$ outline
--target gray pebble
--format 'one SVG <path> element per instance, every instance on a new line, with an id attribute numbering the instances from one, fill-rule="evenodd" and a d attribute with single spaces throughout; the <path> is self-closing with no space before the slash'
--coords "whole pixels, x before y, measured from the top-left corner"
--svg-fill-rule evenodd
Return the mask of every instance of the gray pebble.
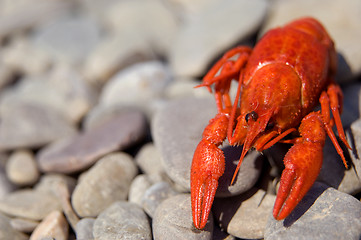
<path id="1" fill-rule="evenodd" d="M 18 185 L 30 185 L 34 183 L 38 180 L 40 174 L 33 154 L 31 151 L 25 150 L 18 150 L 12 154 L 9 158 L 7 162 L 6 168 L 6 172 L 9 179 L 14 183 Z"/>
<path id="2" fill-rule="evenodd" d="M 148 176 L 144 174 L 140 174 L 135 177 L 132 182 L 129 189 L 128 200 L 128 201 L 139 205 L 140 206 L 142 206 L 142 200 L 143 196 L 146 191 L 152 184 L 152 183 Z"/>
<path id="3" fill-rule="evenodd" d="M 255 32 L 262 22 L 266 13 L 268 2 L 263 0 L 252 1 L 242 0 L 228 0 L 226 1 L 216 1 L 211 4 L 198 13 L 197 17 L 191 18 L 180 30 L 170 54 L 170 63 L 175 75 L 184 76 L 198 76 L 203 74 L 211 61 L 221 53 L 224 52 L 240 41 L 245 39 Z"/>
<path id="4" fill-rule="evenodd" d="M 92 240 L 94 239 L 93 232 L 93 227 L 95 220 L 96 219 L 90 218 L 83 218 L 77 223 L 76 228 L 76 239 L 79 240 Z"/>
<path id="5" fill-rule="evenodd" d="M 276 221 L 270 213 L 265 232 L 265 240 L 270 240 L 275 239 L 279 240 L 286 239 L 336 239 L 359 239 L 361 232 L 361 205 L 360 201 L 349 195 L 338 191 L 333 188 L 328 187 L 322 183 L 316 182 L 303 199 L 289 216 L 285 219 L 281 221 Z"/>
<path id="6" fill-rule="evenodd" d="M 61 205 L 57 199 L 52 193 L 45 191 L 27 189 L 23 189 L 11 193 L 5 196 L 0 202 L 0 211 L 7 214 L 11 216 L 26 218 L 34 220 L 41 220 L 48 215 L 51 211 L 56 210 L 61 210 Z"/>
<path id="7" fill-rule="evenodd" d="M 119 201 L 114 203 L 109 207 L 102 212 L 97 218 L 94 223 L 93 230 L 94 239 L 101 240 L 115 239 L 124 240 L 135 240 L 142 239 L 147 240 L 147 239 L 151 240 L 152 238 L 151 229 L 146 215 L 140 207 L 132 203 Z"/>
<path id="8" fill-rule="evenodd" d="M 159 151 L 155 146 L 153 143 L 147 143 L 141 148 L 135 157 L 135 160 L 141 171 L 148 175 L 161 175 L 165 172 L 164 171 L 161 159 L 161 155 Z"/>
<path id="9" fill-rule="evenodd" d="M 124 153 L 111 153 L 100 159 L 95 165 L 82 175 L 79 182 L 72 195 L 72 205 L 77 214 L 82 217 L 94 217 L 117 200 L 126 200 L 131 182 L 137 173 L 137 169 L 132 158 L 128 155 Z"/>
<path id="10" fill-rule="evenodd" d="M 275 195 L 269 195 L 263 190 L 253 188 L 242 195 L 229 198 L 216 198 L 212 210 L 216 219 L 219 223 L 220 227 L 225 230 L 230 234 L 237 237 L 245 239 L 259 239 L 263 238 L 266 224 L 270 213 L 272 211 L 275 199 Z"/>
<path id="11" fill-rule="evenodd" d="M 182 239 L 196 240 L 201 239 L 212 239 L 213 225 L 213 218 L 211 213 L 206 226 L 203 230 L 199 230 L 194 227 L 193 224 L 191 209 L 191 200 L 189 194 L 181 194 L 169 198 L 161 203 L 156 210 L 153 219 L 153 235 L 155 240 Z"/>
<path id="12" fill-rule="evenodd" d="M 90 166 L 102 156 L 110 152 L 124 149 L 138 142 L 144 137 L 146 129 L 146 123 L 143 113 L 133 110 L 131 111 L 123 112 L 109 119 L 96 127 L 76 136 L 72 138 L 57 142 L 41 150 L 37 156 L 38 163 L 41 170 L 45 172 L 53 172 L 72 173 L 86 168 Z"/>
<path id="13" fill-rule="evenodd" d="M 169 183 L 165 182 L 160 182 L 154 184 L 146 190 L 142 198 L 141 204 L 142 203 L 143 210 L 151 217 L 153 217 L 155 212 L 157 208 L 162 202 L 163 201 L 168 198 L 174 196 L 178 194 L 175 190 L 172 189 Z"/>
<path id="14" fill-rule="evenodd" d="M 0 149 L 28 148 L 33 147 L 39 147 L 62 138 L 74 135 L 75 129 L 61 114 L 54 110 L 46 107 L 23 102 L 23 103 L 18 102 L 18 103 L 9 104 L 5 107 L 2 107 L 0 113 L 2 120 L 0 126 Z"/>

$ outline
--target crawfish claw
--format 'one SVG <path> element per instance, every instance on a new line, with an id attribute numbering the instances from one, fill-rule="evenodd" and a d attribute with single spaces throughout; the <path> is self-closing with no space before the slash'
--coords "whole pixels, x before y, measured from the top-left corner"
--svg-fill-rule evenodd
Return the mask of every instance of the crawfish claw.
<path id="1" fill-rule="evenodd" d="M 277 195 L 273 211 L 273 215 L 276 220 L 281 220 L 285 218 L 289 215 L 310 189 L 315 181 L 320 171 L 322 164 L 322 144 L 310 143 L 304 143 L 300 144 L 295 144 L 286 155 L 284 160 L 285 164 L 285 168 L 282 173 L 280 182 L 280 186 Z"/>
<path id="2" fill-rule="evenodd" d="M 219 177 L 223 174 L 225 162 L 223 152 L 216 145 L 204 139 L 199 143 L 195 152 L 192 164 L 191 177 L 191 196 L 193 219 L 194 224 L 196 228 L 200 229 L 204 228 L 207 222 L 211 209 L 213 201 L 218 185 L 218 181 Z"/>

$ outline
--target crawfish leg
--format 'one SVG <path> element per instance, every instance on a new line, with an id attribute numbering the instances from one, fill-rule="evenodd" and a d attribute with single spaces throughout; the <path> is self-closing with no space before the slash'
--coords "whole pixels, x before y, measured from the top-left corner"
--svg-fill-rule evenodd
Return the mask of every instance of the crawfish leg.
<path id="1" fill-rule="evenodd" d="M 210 122 L 203 132 L 203 137 L 195 151 L 192 163 L 191 172 L 191 197 L 193 221 L 196 228 L 201 229 L 206 225 L 213 201 L 218 185 L 218 179 L 223 175 L 225 167 L 225 158 L 222 150 L 217 147 L 223 142 L 226 137 L 227 127 L 229 119 L 228 115 L 223 113 L 218 113 Z"/>

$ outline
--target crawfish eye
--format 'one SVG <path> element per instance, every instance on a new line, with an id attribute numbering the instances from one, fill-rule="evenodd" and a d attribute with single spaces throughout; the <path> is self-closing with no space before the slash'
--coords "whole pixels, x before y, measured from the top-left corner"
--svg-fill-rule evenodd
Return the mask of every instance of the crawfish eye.
<path id="1" fill-rule="evenodd" d="M 275 123 L 273 122 L 268 122 L 266 128 L 266 130 L 268 130 L 272 129 L 275 125 Z"/>
<path id="2" fill-rule="evenodd" d="M 251 112 L 246 114 L 245 119 L 248 124 L 249 119 L 253 119 L 251 120 L 256 121 L 258 118 L 258 114 L 254 111 Z"/>

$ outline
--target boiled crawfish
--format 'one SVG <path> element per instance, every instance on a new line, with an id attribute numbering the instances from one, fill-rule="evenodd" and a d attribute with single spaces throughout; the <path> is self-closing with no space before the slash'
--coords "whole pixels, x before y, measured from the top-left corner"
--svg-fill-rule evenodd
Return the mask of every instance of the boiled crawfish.
<path id="1" fill-rule="evenodd" d="M 273 211 L 274 219 L 281 220 L 288 216 L 312 186 L 320 171 L 323 159 L 323 148 L 327 133 L 347 169 L 347 164 L 341 148 L 332 129 L 335 124 L 339 135 L 343 143 L 349 148 L 341 122 L 340 118 L 343 96 L 341 89 L 334 81 L 333 77 L 336 71 L 336 53 L 333 41 L 323 26 L 315 18 L 302 18 L 280 28 L 276 28 L 266 33 L 253 49 L 245 46 L 236 47 L 228 51 L 210 70 L 205 76 L 201 85 L 212 91 L 213 86 L 218 112 L 205 129 L 202 138 L 195 151 L 191 169 L 191 198 L 194 227 L 201 229 L 205 227 L 218 185 L 218 179 L 223 175 L 225 167 L 225 156 L 219 147 L 227 138 L 231 145 L 243 145 L 241 156 L 232 180 L 232 184 L 245 155 L 252 147 L 259 151 L 266 150 L 277 142 L 282 142 L 294 144 L 284 157 L 285 168 L 281 175 L 280 184 Z M 238 88 L 235 101 L 232 105 L 229 92 L 232 79 L 238 80 Z M 293 132 L 298 133 L 298 137 L 283 139 L 288 135 Z M 313 111 L 318 102 L 321 106 L 321 111 Z"/>

